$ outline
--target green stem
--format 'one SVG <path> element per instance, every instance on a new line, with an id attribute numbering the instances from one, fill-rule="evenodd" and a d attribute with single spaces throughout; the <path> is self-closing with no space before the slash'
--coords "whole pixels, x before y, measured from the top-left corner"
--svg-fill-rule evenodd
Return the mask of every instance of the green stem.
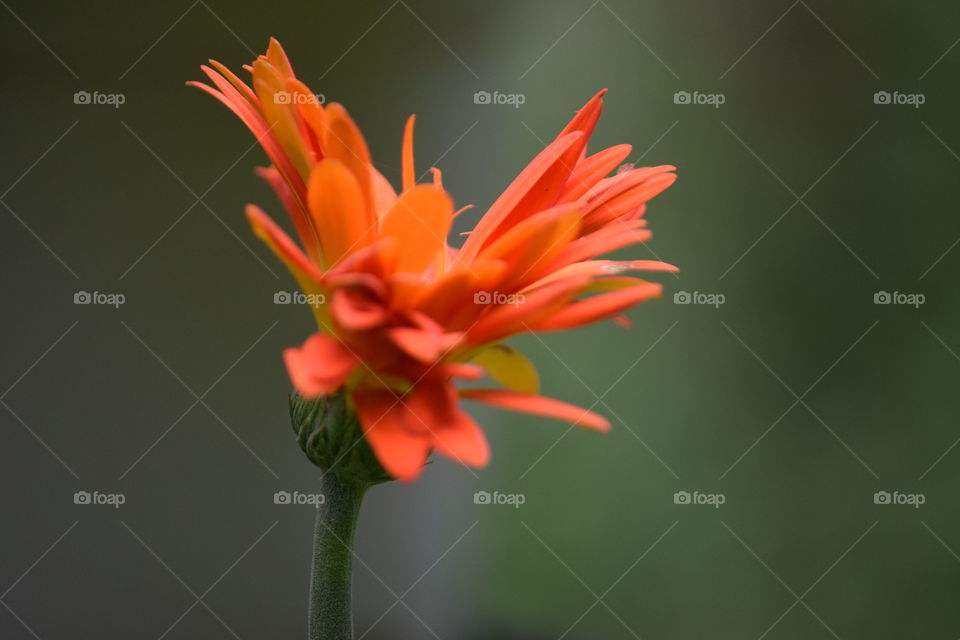
<path id="1" fill-rule="evenodd" d="M 321 480 L 321 490 L 325 501 L 319 506 L 315 523 L 309 616 L 309 640 L 352 640 L 351 587 L 352 548 L 356 522 L 363 497 L 368 486 L 361 483 L 352 483 L 333 473 L 325 472 Z"/>

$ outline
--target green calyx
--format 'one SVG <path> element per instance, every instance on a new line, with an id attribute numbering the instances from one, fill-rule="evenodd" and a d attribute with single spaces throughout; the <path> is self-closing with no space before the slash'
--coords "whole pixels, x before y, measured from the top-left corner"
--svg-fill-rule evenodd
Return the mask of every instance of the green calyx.
<path id="1" fill-rule="evenodd" d="M 332 473 L 349 483 L 367 487 L 389 481 L 393 479 L 382 467 L 363 435 L 358 419 L 348 403 L 346 394 L 342 393 L 313 400 L 306 399 L 294 392 L 289 396 L 289 403 L 292 425 L 299 444 L 309 460 L 326 473 Z"/>

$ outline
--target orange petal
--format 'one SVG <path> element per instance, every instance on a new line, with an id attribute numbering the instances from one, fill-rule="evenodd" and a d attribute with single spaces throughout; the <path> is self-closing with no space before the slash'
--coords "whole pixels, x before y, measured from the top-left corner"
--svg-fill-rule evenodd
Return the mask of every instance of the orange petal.
<path id="1" fill-rule="evenodd" d="M 222 76 L 207 66 L 200 67 L 220 91 L 199 82 L 186 83 L 201 89 L 219 100 L 238 116 L 245 125 L 249 128 L 272 162 L 285 178 L 295 194 L 303 194 L 305 190 L 303 178 L 270 129 L 258 107 L 251 103 L 246 94 L 242 94 Z M 259 104 L 257 98 L 253 99 Z"/>
<path id="2" fill-rule="evenodd" d="M 468 266 L 458 265 L 444 273 L 434 282 L 422 287 L 416 303 L 418 309 L 450 329 L 461 329 L 471 325 L 484 308 L 475 304 L 477 293 L 491 291 L 489 283 L 498 282 L 503 278 L 509 266 L 503 261 L 477 261 Z M 450 261 L 455 263 L 458 258 L 453 256 Z"/>
<path id="3" fill-rule="evenodd" d="M 433 178 L 433 182 L 434 186 L 440 189 L 443 189 L 442 172 L 439 168 L 434 167 L 430 169 Z"/>
<path id="4" fill-rule="evenodd" d="M 619 261 L 607 260 L 589 260 L 566 265 L 553 271 L 539 280 L 533 285 L 539 286 L 553 281 L 575 276 L 589 276 L 593 277 L 614 276 L 633 271 L 679 272 L 676 266 L 661 261 L 645 260 Z"/>
<path id="5" fill-rule="evenodd" d="M 258 102 L 255 94 L 250 87 L 224 65 L 212 59 L 208 63 L 214 68 L 234 86 L 250 103 L 255 105 Z"/>
<path id="6" fill-rule="evenodd" d="M 441 330 L 411 327 L 395 327 L 388 330 L 389 337 L 399 348 L 412 357 L 422 362 L 428 363 L 436 361 L 441 355 L 456 345 L 461 336 L 456 333 L 445 333 Z"/>
<path id="7" fill-rule="evenodd" d="M 508 230 L 479 254 L 478 260 L 502 260 L 510 265 L 505 279 L 497 285 L 508 289 L 516 285 L 534 280 L 542 273 L 579 233 L 581 215 L 577 204 L 568 204 L 552 208 L 533 215 Z"/>
<path id="8" fill-rule="evenodd" d="M 397 197 L 396 192 L 391 184 L 375 167 L 371 166 L 370 169 L 375 215 L 375 219 L 380 219 L 389 209 L 394 203 Z"/>
<path id="9" fill-rule="evenodd" d="M 602 89 L 581 108 L 563 130 L 558 137 L 577 131 L 584 133 L 587 139 L 591 136 L 601 114 L 603 103 L 602 99 L 608 89 Z"/>
<path id="10" fill-rule="evenodd" d="M 576 200 L 588 192 L 594 185 L 622 163 L 632 150 L 632 146 L 628 144 L 621 144 L 604 150 L 586 158 L 578 163 L 566 184 L 564 192 L 559 199 L 560 203 L 571 202 Z"/>
<path id="11" fill-rule="evenodd" d="M 281 74 L 287 77 L 294 78 L 294 73 L 288 58 L 279 41 L 272 36 L 269 41 L 268 48 L 266 55 L 271 64 L 279 70 Z"/>
<path id="12" fill-rule="evenodd" d="M 609 421 L 597 414 L 573 405 L 554 399 L 541 396 L 505 390 L 487 389 L 469 389 L 459 391 L 461 397 L 493 405 L 502 408 L 514 411 L 564 420 L 576 425 L 607 432 L 610 428 Z"/>
<path id="13" fill-rule="evenodd" d="M 305 290 L 317 290 L 319 283 L 323 277 L 322 271 L 308 259 L 300 249 L 278 225 L 261 209 L 254 205 L 248 205 L 246 209 L 247 218 L 255 234 L 265 242 L 270 248 L 284 263 Z"/>
<path id="14" fill-rule="evenodd" d="M 326 334 L 316 333 L 305 341 L 302 347 L 285 349 L 283 356 L 289 375 L 298 393 L 307 398 L 315 398 L 328 395 L 337 391 L 359 363 L 356 357 L 338 340 Z"/>
<path id="15" fill-rule="evenodd" d="M 324 133 L 323 146 L 325 157 L 340 160 L 352 173 L 361 192 L 366 210 L 362 218 L 369 220 L 368 226 L 377 220 L 373 214 L 375 204 L 372 190 L 371 159 L 367 145 L 360 130 L 350 117 L 345 108 L 338 103 L 332 103 L 324 109 Z"/>
<path id="16" fill-rule="evenodd" d="M 415 115 L 411 115 L 407 121 L 404 132 L 402 151 L 402 189 L 405 191 L 411 188 L 415 183 L 415 171 L 413 141 Z"/>
<path id="17" fill-rule="evenodd" d="M 408 431 L 434 434 L 452 424 L 457 410 L 457 398 L 456 389 L 449 382 L 431 379 L 419 381 L 403 398 L 403 403 L 405 410 L 405 423 Z"/>
<path id="18" fill-rule="evenodd" d="M 502 304 L 489 309 L 467 332 L 467 341 L 473 344 L 485 344 L 500 340 L 515 333 L 528 331 L 533 324 L 553 314 L 590 283 L 590 277 L 574 277 L 561 281 L 553 282 L 533 290 L 526 291 Z"/>
<path id="19" fill-rule="evenodd" d="M 670 173 L 661 173 L 644 179 L 637 179 L 624 182 L 624 186 L 606 191 L 597 198 L 584 207 L 586 212 L 584 220 L 584 227 L 585 231 L 597 228 L 617 219 L 625 216 L 640 207 L 670 186 L 677 178 L 676 174 Z"/>
<path id="20" fill-rule="evenodd" d="M 548 146 L 526 167 L 483 216 L 465 242 L 461 252 L 464 260 L 472 260 L 483 247 L 518 221 L 531 214 L 554 205 L 563 186 L 569 177 L 584 145 L 583 132 L 573 132 L 559 138 Z"/>
<path id="21" fill-rule="evenodd" d="M 437 374 L 441 376 L 446 376 L 466 379 L 469 380 L 476 380 L 481 379 L 484 375 L 484 369 L 477 365 L 469 363 L 457 362 L 443 362 L 434 367 Z"/>
<path id="22" fill-rule="evenodd" d="M 258 98 L 264 117 L 272 132 L 297 169 L 301 176 L 307 177 L 313 159 L 305 144 L 301 135 L 299 115 L 287 89 L 286 78 L 269 62 L 262 57 L 253 64 L 253 88 Z"/>
<path id="23" fill-rule="evenodd" d="M 482 430 L 472 418 L 465 411 L 457 410 L 454 415 L 454 421 L 436 432 L 433 439 L 434 448 L 440 453 L 463 464 L 473 467 L 481 467 L 486 465 L 490 458 L 490 447 Z"/>
<path id="24" fill-rule="evenodd" d="M 388 212 L 384 215 L 379 232 L 381 237 L 391 237 L 396 239 L 400 248 L 394 270 L 404 272 L 421 272 L 437 260 L 446 244 L 446 238 L 452 221 L 453 203 L 447 193 L 433 186 L 424 184 L 413 186 L 402 193 Z"/>
<path id="25" fill-rule="evenodd" d="M 359 388 L 352 391 L 351 396 L 365 437 L 385 470 L 399 480 L 407 482 L 414 480 L 418 476 L 424 465 L 430 452 L 430 435 L 413 432 L 406 428 L 404 421 L 405 409 L 392 390 Z"/>
<path id="26" fill-rule="evenodd" d="M 589 323 L 604 318 L 612 316 L 635 304 L 660 296 L 662 291 L 662 285 L 655 283 L 644 283 L 630 288 L 599 295 L 575 302 L 570 304 L 548 318 L 542 320 L 532 327 L 537 331 L 544 331 L 564 329 Z"/>
<path id="27" fill-rule="evenodd" d="M 570 243 L 556 261 L 556 266 L 566 265 L 595 257 L 624 247 L 643 242 L 652 237 L 652 232 L 642 228 L 647 222 L 643 220 L 637 220 L 628 222 L 617 220 L 598 230 L 584 236 Z"/>
<path id="28" fill-rule="evenodd" d="M 314 224 L 320 235 L 320 242 L 324 259 L 328 267 L 333 266 L 348 254 L 369 244 L 374 237 L 376 222 L 364 201 L 364 196 L 353 172 L 340 160 L 330 157 L 319 162 L 312 171 L 308 185 L 308 201 Z"/>
<path id="29" fill-rule="evenodd" d="M 382 325 L 387 320 L 387 310 L 378 302 L 357 290 L 342 288 L 334 292 L 330 308 L 330 312 L 340 326 L 348 330 L 361 331 Z"/>
<path id="30" fill-rule="evenodd" d="M 255 170 L 257 174 L 272 187 L 283 205 L 296 230 L 297 234 L 311 258 L 319 262 L 321 258 L 318 235 L 304 203 L 300 202 L 280 173 L 275 167 L 260 167 Z"/>
<path id="31" fill-rule="evenodd" d="M 305 84 L 291 77 L 286 79 L 286 90 L 290 97 L 290 101 L 298 117 L 298 123 L 301 137 L 312 153 L 314 162 L 318 161 L 324 157 L 322 146 L 324 113 L 322 105 L 316 94 L 311 91 Z"/>

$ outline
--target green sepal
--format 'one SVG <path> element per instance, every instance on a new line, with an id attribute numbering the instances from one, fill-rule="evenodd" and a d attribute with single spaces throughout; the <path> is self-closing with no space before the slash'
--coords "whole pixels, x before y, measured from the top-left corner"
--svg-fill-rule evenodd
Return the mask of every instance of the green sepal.
<path id="1" fill-rule="evenodd" d="M 382 467 L 365 438 L 354 411 L 349 406 L 346 394 L 342 393 L 313 400 L 306 399 L 294 392 L 288 397 L 292 426 L 300 446 L 310 461 L 326 473 L 334 473 L 345 481 L 367 487 L 389 481 L 393 479 Z"/>

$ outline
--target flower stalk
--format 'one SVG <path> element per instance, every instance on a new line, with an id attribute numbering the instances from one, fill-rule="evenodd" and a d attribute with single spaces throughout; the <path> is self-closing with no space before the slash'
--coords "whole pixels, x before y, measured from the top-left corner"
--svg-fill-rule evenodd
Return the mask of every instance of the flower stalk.
<path id="1" fill-rule="evenodd" d="M 324 498 L 318 507 L 314 528 L 308 628 L 310 640 L 352 640 L 351 586 L 354 533 L 363 498 L 369 488 L 392 479 L 381 466 L 364 438 L 356 416 L 344 393 L 308 401 L 297 394 L 291 395 L 289 403 L 292 426 L 299 444 L 309 459 L 322 470 L 320 491 Z"/>
<path id="2" fill-rule="evenodd" d="M 310 640 L 353 640 L 353 631 L 351 605 L 351 582 L 354 532 L 363 497 L 368 489 L 368 485 L 346 479 L 333 472 L 326 472 L 321 477 L 321 491 L 325 501 L 319 505 L 315 523 L 308 626 Z"/>

